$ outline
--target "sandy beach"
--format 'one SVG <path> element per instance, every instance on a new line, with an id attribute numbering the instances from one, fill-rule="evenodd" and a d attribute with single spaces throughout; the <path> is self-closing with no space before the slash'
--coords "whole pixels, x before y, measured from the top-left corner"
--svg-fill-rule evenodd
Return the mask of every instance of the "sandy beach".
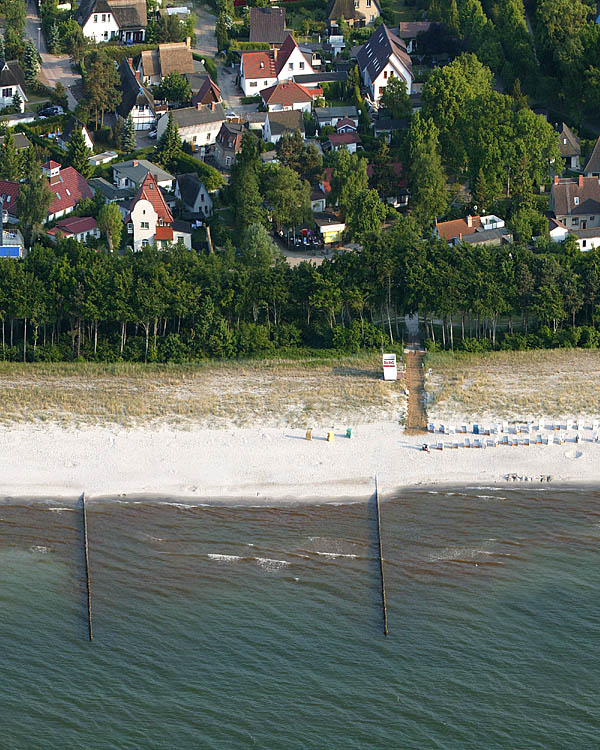
<path id="1" fill-rule="evenodd" d="M 334 443 L 326 442 L 327 428 L 315 428 L 313 441 L 306 441 L 304 430 L 275 428 L 237 429 L 179 429 L 170 427 L 137 429 L 89 427 L 79 429 L 54 426 L 17 425 L 3 428 L 1 440 L 1 497 L 58 497 L 75 500 L 83 490 L 91 497 L 140 495 L 203 501 L 253 501 L 257 503 L 296 501 L 341 501 L 347 499 L 367 499 L 372 495 L 375 475 L 384 494 L 406 486 L 469 483 L 506 486 L 508 474 L 534 481 L 551 476 L 553 482 L 596 482 L 600 477 L 600 443 L 591 443 L 592 429 L 583 430 L 583 440 L 576 445 L 573 432 L 564 444 L 467 449 L 421 452 L 421 444 L 444 438 L 448 446 L 454 438 L 437 435 L 407 435 L 399 424 L 383 422 L 353 427 L 352 439 L 345 438 L 345 426 L 336 429 Z"/>

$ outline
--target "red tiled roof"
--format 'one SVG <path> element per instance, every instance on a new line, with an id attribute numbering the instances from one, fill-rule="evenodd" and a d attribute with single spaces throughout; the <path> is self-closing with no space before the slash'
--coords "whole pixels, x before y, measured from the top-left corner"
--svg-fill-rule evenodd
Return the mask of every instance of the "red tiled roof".
<path id="1" fill-rule="evenodd" d="M 4 209 L 8 213 L 16 216 L 16 208 L 20 187 L 19 183 L 7 181 L 0 181 L 0 196 L 4 196 Z"/>
<path id="2" fill-rule="evenodd" d="M 71 218 L 60 219 L 52 229 L 48 230 L 48 234 L 55 235 L 59 233 L 64 234 L 73 234 L 73 235 L 96 229 L 98 225 L 96 221 L 93 217 L 69 217 Z"/>
<path id="3" fill-rule="evenodd" d="M 132 202 L 130 208 L 130 213 L 139 201 L 144 199 L 150 202 L 157 214 L 159 220 L 168 223 L 173 223 L 173 218 L 170 210 L 167 205 L 160 189 L 157 184 L 155 176 L 148 172 L 140 186 L 139 190 Z"/>
<path id="4" fill-rule="evenodd" d="M 54 169 L 58 167 L 61 167 L 61 164 L 55 161 L 51 160 L 49 160 L 49 161 L 42 165 L 42 168 L 50 169 Z"/>
<path id="5" fill-rule="evenodd" d="M 249 52 L 242 53 L 242 65 L 245 79 L 276 78 L 277 76 L 273 50 L 263 50 L 259 51 Z"/>
<path id="6" fill-rule="evenodd" d="M 440 236 L 447 241 L 457 238 L 461 236 L 473 234 L 477 229 L 481 227 L 481 223 L 480 216 L 472 216 L 472 226 L 469 227 L 466 219 L 459 219 L 438 223 L 436 223 L 436 228 Z"/>
<path id="7" fill-rule="evenodd" d="M 357 130 L 357 126 L 355 122 L 352 120 L 348 118 L 343 118 L 336 123 L 336 130 L 338 130 L 345 126 L 349 126 L 353 128 L 355 130 Z"/>
<path id="8" fill-rule="evenodd" d="M 336 133 L 328 135 L 328 138 L 331 144 L 335 146 L 352 144 L 353 143 L 361 143 L 361 139 L 359 135 L 355 133 Z"/>
<path id="9" fill-rule="evenodd" d="M 88 198 L 93 198 L 93 193 L 83 176 L 70 166 L 60 170 L 58 181 L 52 184 L 48 180 L 48 185 L 51 191 L 56 195 L 48 210 L 49 215 L 55 214 L 61 211 L 71 209 L 81 200 Z M 55 162 L 49 162 L 52 169 L 59 165 Z"/>
<path id="10" fill-rule="evenodd" d="M 278 76 L 279 74 L 286 64 L 288 59 L 294 50 L 298 45 L 291 33 L 288 35 L 278 52 L 276 60 L 276 71 Z"/>
<path id="11" fill-rule="evenodd" d="M 157 241 L 162 240 L 173 241 L 173 230 L 172 226 L 163 226 L 157 225 L 154 237 Z"/>
<path id="12" fill-rule="evenodd" d="M 426 21 L 412 21 L 408 22 L 399 22 L 398 36 L 403 39 L 410 39 L 416 37 L 419 33 L 428 31 L 433 23 Z"/>
<path id="13" fill-rule="evenodd" d="M 276 84 L 268 88 L 264 89 L 260 92 L 261 96 L 266 104 L 279 104 L 283 106 L 290 106 L 296 103 L 304 103 L 311 102 L 313 94 L 305 87 L 292 81 L 285 82 Z"/>

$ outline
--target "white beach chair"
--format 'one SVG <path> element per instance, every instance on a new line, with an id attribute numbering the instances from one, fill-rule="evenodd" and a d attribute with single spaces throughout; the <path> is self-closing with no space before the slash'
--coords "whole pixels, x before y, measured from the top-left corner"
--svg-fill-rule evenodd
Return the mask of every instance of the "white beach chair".
<path id="1" fill-rule="evenodd" d="M 575 429 L 579 431 L 583 430 L 584 429 L 584 425 L 583 421 L 581 417 L 579 417 L 576 422 L 576 426 Z"/>
<path id="2" fill-rule="evenodd" d="M 509 426 L 507 421 L 504 421 L 502 424 L 502 432 L 508 434 L 509 430 Z"/>
<path id="3" fill-rule="evenodd" d="M 459 445 L 458 441 L 456 440 L 455 439 L 452 443 L 452 449 L 458 449 Z"/>
<path id="4" fill-rule="evenodd" d="M 573 428 L 573 421 L 572 419 L 568 419 L 566 423 L 566 429 L 567 431 L 571 431 Z"/>
<path id="5" fill-rule="evenodd" d="M 499 435 L 502 431 L 502 427 L 500 423 L 495 423 L 494 428 L 495 434 Z"/>
<path id="6" fill-rule="evenodd" d="M 599 427 L 599 421 L 597 420 L 593 420 L 592 425 L 592 430 L 596 432 L 598 431 Z"/>
<path id="7" fill-rule="evenodd" d="M 464 441 L 464 447 L 467 448 L 471 448 L 471 443 L 470 438 L 466 437 Z"/>
<path id="8" fill-rule="evenodd" d="M 441 451 L 443 451 L 444 447 L 444 445 L 443 441 L 438 441 L 437 445 L 437 449 Z"/>
<path id="9" fill-rule="evenodd" d="M 546 435 L 542 435 L 542 444 L 544 445 L 548 445 L 549 443 L 549 437 Z"/>
<path id="10" fill-rule="evenodd" d="M 509 436 L 506 434 L 504 434 L 502 438 L 502 445 L 508 446 L 509 444 Z"/>

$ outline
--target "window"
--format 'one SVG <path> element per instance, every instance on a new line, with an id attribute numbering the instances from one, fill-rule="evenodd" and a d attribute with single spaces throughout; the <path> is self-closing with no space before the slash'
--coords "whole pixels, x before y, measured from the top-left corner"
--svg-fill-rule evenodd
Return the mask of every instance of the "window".
<path id="1" fill-rule="evenodd" d="M 290 62 L 289 64 L 288 62 L 288 70 L 292 71 L 294 68 L 294 64 Z"/>
<path id="2" fill-rule="evenodd" d="M 12 96 L 12 87 L 8 87 L 10 88 L 3 88 L 2 91 L 2 97 L 4 98 L 8 98 Z"/>
<path id="3" fill-rule="evenodd" d="M 111 15 L 109 12 L 107 15 L 107 21 L 111 22 L 110 21 L 111 19 Z"/>
<path id="4" fill-rule="evenodd" d="M 265 87 L 268 86 L 268 81 L 264 81 L 264 85 Z"/>
<path id="5" fill-rule="evenodd" d="M 141 222 L 141 229 L 149 229 L 149 222 Z"/>
<path id="6" fill-rule="evenodd" d="M 98 15 L 94 15 L 93 18 L 93 22 L 96 23 L 98 22 Z"/>
<path id="7" fill-rule="evenodd" d="M 142 242 L 142 246 L 145 247 L 149 246 L 149 240 L 145 239 Z"/>
<path id="8" fill-rule="evenodd" d="M 366 7 L 370 8 L 372 4 L 372 0 L 366 0 Z"/>
<path id="9" fill-rule="evenodd" d="M 210 142 L 211 138 L 211 133 L 207 133 L 207 139 L 206 137 L 207 142 Z"/>
<path id="10" fill-rule="evenodd" d="M 567 143 L 567 139 L 565 138 L 563 138 L 563 145 L 566 145 Z"/>
<path id="11" fill-rule="evenodd" d="M 354 9 L 359 9 L 359 0 L 354 0 Z"/>
<path id="12" fill-rule="evenodd" d="M 305 67 L 305 63 L 304 62 L 300 62 L 299 64 L 299 68 L 300 70 L 304 70 Z"/>
<path id="13" fill-rule="evenodd" d="M 105 23 L 106 21 L 106 14 L 102 14 L 102 22 Z"/>
<path id="14" fill-rule="evenodd" d="M 582 247 L 585 248 L 586 248 L 587 244 L 587 241 L 586 240 L 582 240 Z"/>
<path id="15" fill-rule="evenodd" d="M 373 23 L 375 21 L 375 17 L 374 15 L 370 15 L 370 23 Z"/>
<path id="16" fill-rule="evenodd" d="M 384 79 L 387 79 L 388 74 L 387 71 L 384 71 Z"/>
<path id="17" fill-rule="evenodd" d="M 250 87 L 257 87 L 257 82 L 255 81 L 251 81 L 249 84 Z"/>
<path id="18" fill-rule="evenodd" d="M 572 225 L 575 226 L 579 224 L 579 218 L 575 217 L 573 218 L 572 219 Z"/>
<path id="19" fill-rule="evenodd" d="M 591 216 L 589 217 L 590 221 L 594 221 L 595 220 L 595 216 Z"/>
<path id="20" fill-rule="evenodd" d="M 231 157 L 227 156 L 226 159 L 226 164 L 228 167 L 231 163 Z"/>
<path id="21" fill-rule="evenodd" d="M 580 197 L 576 196 L 574 198 L 574 203 L 575 205 L 579 205 L 579 198 Z"/>
<path id="22" fill-rule="evenodd" d="M 201 202 L 204 202 L 204 194 L 201 194 L 200 198 Z"/>
<path id="23" fill-rule="evenodd" d="M 196 143 L 197 139 L 197 136 L 195 135 L 193 136 L 192 137 L 192 143 Z"/>

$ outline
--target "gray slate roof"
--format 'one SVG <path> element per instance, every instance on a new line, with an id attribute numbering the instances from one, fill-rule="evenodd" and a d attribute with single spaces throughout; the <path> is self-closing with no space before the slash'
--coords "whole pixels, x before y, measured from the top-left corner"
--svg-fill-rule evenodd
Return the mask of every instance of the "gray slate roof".
<path id="1" fill-rule="evenodd" d="M 405 44 L 400 38 L 390 31 L 385 24 L 381 24 L 373 33 L 368 41 L 358 52 L 357 58 L 360 69 L 368 71 L 371 81 L 375 80 L 390 58 L 394 54 L 398 57 L 408 70 L 412 72 L 412 64 L 411 59 L 406 50 Z"/>
<path id="2" fill-rule="evenodd" d="M 29 140 L 23 133 L 14 133 L 13 135 L 15 146 L 17 151 L 28 148 L 32 145 Z M 0 148 L 4 142 L 5 136 L 0 136 Z"/>
<path id="3" fill-rule="evenodd" d="M 97 190 L 101 192 L 109 202 L 122 200 L 133 196 L 133 191 L 129 189 L 119 188 L 103 178 L 92 178 L 88 180 L 89 187 L 95 192 Z"/>
<path id="4" fill-rule="evenodd" d="M 270 125 L 271 135 L 281 135 L 287 132 L 298 130 L 304 134 L 304 124 L 302 112 L 295 110 L 289 110 L 287 111 L 276 111 L 267 113 Z"/>
<path id="5" fill-rule="evenodd" d="M 177 176 L 177 183 L 178 183 L 182 201 L 187 205 L 192 206 L 195 204 L 198 194 L 203 189 L 203 184 L 196 173 L 185 173 Z"/>
<path id="6" fill-rule="evenodd" d="M 563 158 L 574 156 L 579 156 L 581 152 L 580 140 L 565 123 L 562 123 L 562 127 L 559 131 L 557 127 L 557 129 L 560 134 L 560 153 Z"/>
<path id="7" fill-rule="evenodd" d="M 215 103 L 212 109 L 208 106 L 204 106 L 200 109 L 193 107 L 188 107 L 176 110 L 172 110 L 174 122 L 181 128 L 204 124 L 215 123 L 225 121 L 225 112 L 221 103 Z"/>
<path id="8" fill-rule="evenodd" d="M 111 165 L 112 169 L 132 181 L 139 185 L 143 180 L 148 172 L 150 172 L 155 175 L 158 182 L 170 180 L 175 180 L 174 176 L 164 170 L 158 166 L 145 159 L 131 160 Z"/>
<path id="9" fill-rule="evenodd" d="M 579 180 L 575 179 L 560 180 L 551 186 L 551 194 L 553 202 L 555 216 L 578 215 L 593 215 L 600 214 L 600 184 L 597 177 L 580 177 Z M 578 197 L 578 204 L 574 201 Z"/>
<path id="10" fill-rule="evenodd" d="M 348 77 L 348 71 L 333 71 L 329 72 L 310 74 L 295 75 L 293 80 L 297 83 L 303 85 L 314 83 L 342 81 L 346 81 Z"/>
<path id="11" fill-rule="evenodd" d="M 286 16 L 285 9 L 276 7 L 250 7 L 250 25 L 249 42 L 265 42 L 271 44 L 282 44 L 287 36 L 285 25 Z"/>
<path id="12" fill-rule="evenodd" d="M 20 85 L 24 90 L 25 84 L 23 71 L 18 61 L 9 61 L 11 62 L 6 62 L 0 71 L 0 85 L 5 86 Z"/>
<path id="13" fill-rule="evenodd" d="M 122 99 L 117 111 L 123 118 L 127 117 L 136 104 L 149 106 L 152 112 L 155 112 L 155 103 L 152 95 L 148 89 L 141 83 L 137 80 L 134 72 L 126 59 L 119 65 L 119 71 L 121 82 Z"/>
<path id="14" fill-rule="evenodd" d="M 584 174 L 593 173 L 600 174 L 600 136 L 596 142 L 592 151 L 585 165 L 584 170 Z"/>
<path id="15" fill-rule="evenodd" d="M 346 106 L 344 107 L 332 107 L 316 108 L 313 110 L 318 121 L 328 120 L 332 118 L 342 118 L 347 117 L 351 119 L 358 119 L 358 109 L 354 106 Z"/>

